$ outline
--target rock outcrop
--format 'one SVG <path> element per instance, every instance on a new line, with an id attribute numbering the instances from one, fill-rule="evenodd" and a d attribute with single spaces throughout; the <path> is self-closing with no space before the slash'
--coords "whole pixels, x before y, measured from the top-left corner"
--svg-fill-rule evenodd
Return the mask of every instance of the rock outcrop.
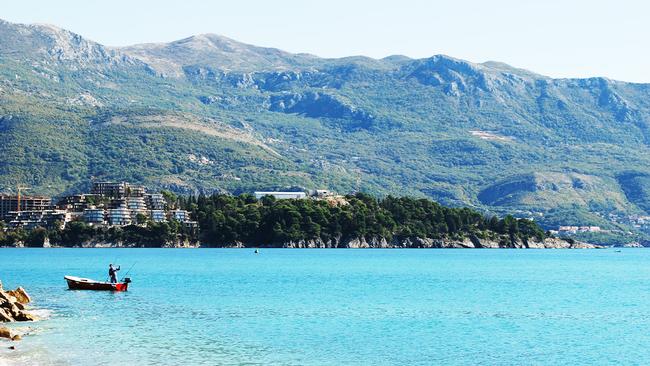
<path id="1" fill-rule="evenodd" d="M 0 327 L 0 338 L 5 338 L 16 341 L 22 339 L 22 337 L 18 334 L 14 332 L 10 329 L 6 327 Z"/>
<path id="2" fill-rule="evenodd" d="M 530 240 L 512 239 L 508 237 L 503 237 L 488 239 L 479 238 L 474 236 L 460 240 L 423 238 L 415 237 L 388 240 L 380 237 L 366 238 L 336 238 L 326 241 L 320 239 L 292 241 L 278 244 L 266 245 L 271 247 L 294 248 L 490 248 L 494 249 L 501 248 L 526 249 L 585 249 L 600 248 L 600 246 L 568 239 L 552 238 L 546 238 L 542 240 Z M 246 246 L 239 242 L 231 246 L 240 248 Z"/>
<path id="3" fill-rule="evenodd" d="M 276 112 L 292 113 L 299 114 L 314 118 L 326 118 L 341 119 L 349 121 L 344 127 L 348 130 L 367 129 L 371 127 L 375 121 L 375 117 L 371 114 L 339 96 L 334 95 L 323 92 L 311 92 L 275 95 L 271 96 L 270 101 L 270 110 Z"/>
<path id="4" fill-rule="evenodd" d="M 31 298 L 25 290 L 21 286 L 14 290 L 4 291 L 0 281 L 0 322 L 27 321 L 34 321 L 38 318 L 26 310 L 26 305 L 31 302 Z M 21 339 L 21 336 L 15 333 L 10 329 L 5 327 L 0 327 L 0 338 L 5 338 L 13 340 L 17 340 Z"/>
<path id="5" fill-rule="evenodd" d="M 31 298 L 27 293 L 22 287 L 19 287 L 15 290 L 13 290 L 7 291 L 7 295 L 8 294 L 15 297 L 16 298 L 18 303 L 23 304 L 27 304 L 31 302 Z"/>
<path id="6" fill-rule="evenodd" d="M 74 247 L 89 248 L 144 248 L 149 246 L 144 244 L 132 243 L 120 241 L 112 241 L 96 240 L 92 239 L 82 243 L 78 246 Z M 200 247 L 200 243 L 192 241 L 186 240 L 171 240 L 167 241 L 159 246 L 161 248 L 196 248 Z"/>
<path id="7" fill-rule="evenodd" d="M 643 247 L 645 246 L 638 242 L 630 242 L 632 243 L 627 243 L 622 246 L 625 248 L 645 248 Z"/>

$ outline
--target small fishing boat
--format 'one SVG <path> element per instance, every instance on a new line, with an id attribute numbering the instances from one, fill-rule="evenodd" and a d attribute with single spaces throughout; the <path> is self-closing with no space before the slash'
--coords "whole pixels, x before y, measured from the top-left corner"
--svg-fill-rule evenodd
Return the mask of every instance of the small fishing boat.
<path id="1" fill-rule="evenodd" d="M 90 279 L 77 277 L 73 276 L 65 276 L 64 278 L 67 282 L 68 286 L 70 290 L 88 290 L 111 291 L 127 291 L 128 285 L 131 281 L 130 278 L 125 278 L 120 282 L 117 283 L 103 282 Z"/>

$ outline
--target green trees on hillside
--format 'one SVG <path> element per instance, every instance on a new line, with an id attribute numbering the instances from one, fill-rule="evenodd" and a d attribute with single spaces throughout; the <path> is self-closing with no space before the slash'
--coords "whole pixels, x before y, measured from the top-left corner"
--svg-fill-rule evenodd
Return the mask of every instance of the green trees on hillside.
<path id="1" fill-rule="evenodd" d="M 38 228 L 27 232 L 21 229 L 5 231 L 0 229 L 0 246 L 13 246 L 20 242 L 28 246 L 42 246 L 46 237 L 52 245 L 67 246 L 80 246 L 87 242 L 104 243 L 118 243 L 146 247 L 159 247 L 182 242 L 200 242 L 205 246 L 227 246 L 238 244 L 249 246 L 275 246 L 303 240 L 321 240 L 325 242 L 359 238 L 372 239 L 401 240 L 415 238 L 462 240 L 471 236 L 494 239 L 508 237 L 512 240 L 535 238 L 539 240 L 544 239 L 544 232 L 534 221 L 506 216 L 500 219 L 495 216 L 488 217 L 470 208 L 449 208 L 427 199 L 389 196 L 381 199 L 362 193 L 347 196 L 343 199 L 321 200 L 277 200 L 269 195 L 259 200 L 249 194 L 235 196 L 220 194 L 209 196 L 177 196 L 167 193 L 165 197 L 169 206 L 189 210 L 193 220 L 199 221 L 199 230 L 193 230 L 174 220 L 160 223 L 147 221 L 145 216 L 138 217 L 138 224 L 119 227 L 94 227 L 80 221 L 69 222 L 63 230 Z"/>
<path id="2" fill-rule="evenodd" d="M 439 239 L 461 239 L 470 235 L 482 237 L 489 235 L 507 235 L 514 239 L 543 238 L 545 234 L 535 222 L 526 219 L 486 217 L 477 211 L 467 208 L 448 208 L 430 200 L 405 197 L 398 198 L 389 196 L 381 200 L 361 193 L 345 197 L 345 201 L 335 204 L 319 200 L 277 200 L 272 197 L 265 197 L 259 200 L 249 195 L 234 196 L 224 195 L 189 197 L 181 198 L 178 204 L 192 212 L 201 229 L 200 237 L 203 244 L 214 246 L 230 245 L 239 242 L 248 245 L 272 245 L 301 240 L 332 240 L 348 238 L 369 238 L 401 239 L 417 237 Z"/>

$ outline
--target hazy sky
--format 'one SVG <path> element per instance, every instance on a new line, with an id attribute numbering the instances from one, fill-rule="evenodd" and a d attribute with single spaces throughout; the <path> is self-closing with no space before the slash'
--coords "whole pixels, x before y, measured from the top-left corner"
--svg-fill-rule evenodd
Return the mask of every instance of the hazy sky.
<path id="1" fill-rule="evenodd" d="M 626 81 L 650 82 L 650 1 L 634 0 L 540 0 L 536 1 L 514 0 L 417 1 L 413 0 L 329 0 L 325 1 L 289 0 L 243 0 L 221 1 L 180 0 L 176 1 L 124 0 L 97 1 L 93 0 L 7 0 L 0 7 L 0 18 L 14 22 L 55 24 L 107 45 L 117 46 L 137 43 L 170 41 L 201 33 L 218 33 L 251 44 L 280 48 L 292 52 L 306 52 L 326 57 L 365 55 L 378 58 L 393 54 L 401 54 L 418 58 L 444 54 L 476 62 L 495 60 L 555 77 L 578 77 L 603 76 Z"/>

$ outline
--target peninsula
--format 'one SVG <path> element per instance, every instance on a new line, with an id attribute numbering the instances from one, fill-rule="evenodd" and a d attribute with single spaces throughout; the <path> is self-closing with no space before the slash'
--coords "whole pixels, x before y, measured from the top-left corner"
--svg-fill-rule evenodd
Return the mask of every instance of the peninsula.
<path id="1" fill-rule="evenodd" d="M 145 187 L 124 182 L 94 182 L 90 193 L 60 197 L 55 205 L 45 197 L 0 197 L 5 209 L 15 207 L 4 214 L 5 221 L 0 232 L 0 245 L 39 247 L 58 246 L 79 247 L 260 247 L 311 248 L 590 248 L 595 246 L 567 239 L 555 238 L 530 219 L 507 215 L 501 218 L 469 208 L 451 208 L 425 198 L 393 197 L 377 198 L 364 193 L 337 195 L 326 190 L 287 192 L 258 192 L 236 196 L 224 194 L 179 196 L 171 192 L 149 193 Z"/>

